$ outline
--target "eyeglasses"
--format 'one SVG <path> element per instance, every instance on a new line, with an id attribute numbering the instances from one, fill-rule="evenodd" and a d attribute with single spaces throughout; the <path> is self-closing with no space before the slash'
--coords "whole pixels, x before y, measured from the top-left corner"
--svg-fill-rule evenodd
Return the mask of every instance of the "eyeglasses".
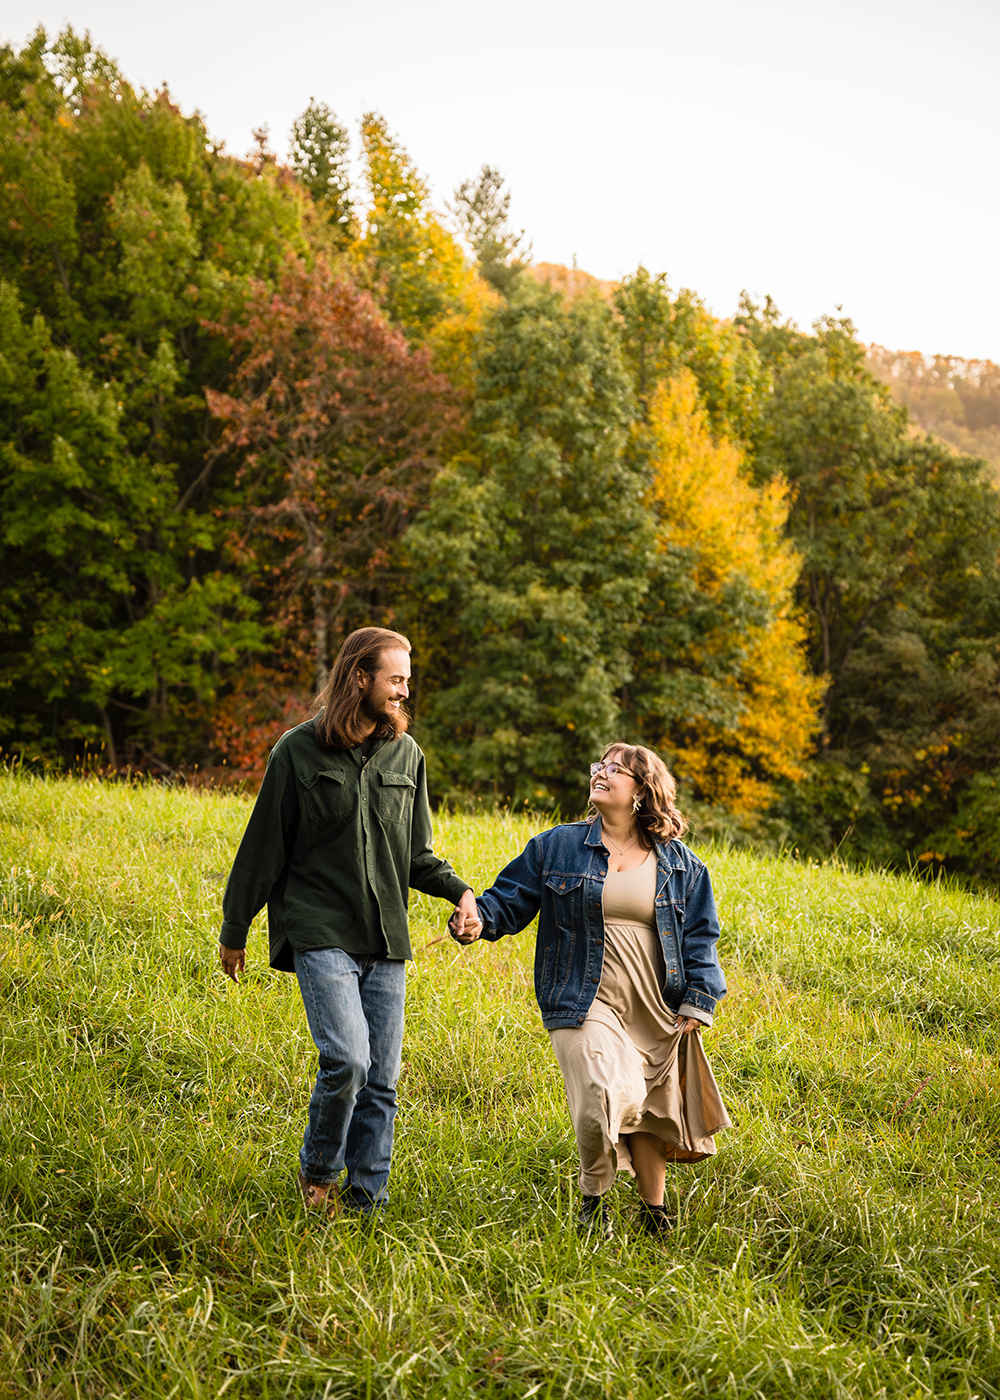
<path id="1" fill-rule="evenodd" d="M 601 761 L 590 764 L 590 772 L 593 777 L 603 771 L 608 777 L 612 777 L 619 772 L 626 776 L 636 777 L 620 763 Z"/>

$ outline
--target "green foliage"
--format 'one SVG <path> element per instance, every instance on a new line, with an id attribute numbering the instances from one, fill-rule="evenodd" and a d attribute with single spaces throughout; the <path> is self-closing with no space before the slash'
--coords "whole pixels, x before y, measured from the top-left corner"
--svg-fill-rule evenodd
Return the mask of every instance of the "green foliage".
<path id="1" fill-rule="evenodd" d="M 105 55 L 69 31 L 51 44 L 41 30 L 22 52 L 0 50 L 0 222 L 0 276 L 6 281 L 4 333 L 9 376 L 3 413 L 4 491 L 9 511 L 0 573 L 8 600 L 13 653 L 0 703 L 0 723 L 9 743 L 63 749 L 101 734 L 117 757 L 138 761 L 151 745 L 175 760 L 199 752 L 206 706 L 220 674 L 259 634 L 240 620 L 247 612 L 239 579 L 219 572 L 217 490 L 204 388 L 224 385 L 230 373 L 224 346 L 202 323 L 242 304 L 251 278 L 274 278 L 290 245 L 304 249 L 302 197 L 270 167 L 260 175 L 209 146 L 200 118 L 183 118 L 165 94 L 136 94 Z M 24 306 L 32 329 L 18 349 L 16 299 Z M 89 440 L 74 424 L 93 424 Z"/>
<path id="2" fill-rule="evenodd" d="M 884 816 L 870 846 L 856 829 L 844 848 L 884 859 L 888 845 L 896 861 L 923 852 L 932 835 L 953 818 L 963 790 L 977 770 L 1000 766 L 1000 703 L 997 698 L 1000 620 L 1000 500 L 981 461 L 951 454 L 942 444 L 909 435 L 904 412 L 891 403 L 886 387 L 872 377 L 849 321 L 824 320 L 812 338 L 776 333 L 775 318 L 755 326 L 748 312 L 746 324 L 757 340 L 777 347 L 779 368 L 756 463 L 760 476 L 781 474 L 794 488 L 789 532 L 804 561 L 798 592 L 810 618 L 814 670 L 830 679 L 823 710 L 822 752 L 868 775 L 871 794 Z M 989 868 L 952 851 L 951 867 L 984 876 Z"/>
<path id="3" fill-rule="evenodd" d="M 530 260 L 531 244 L 523 246 L 524 230 L 516 233 L 508 226 L 510 192 L 504 190 L 504 179 L 498 170 L 484 164 L 477 181 L 465 180 L 455 190 L 452 211 L 457 219 L 462 236 L 475 254 L 480 275 L 502 295 L 509 297 Z"/>
<path id="4" fill-rule="evenodd" d="M 52 93 L 54 86 L 51 72 L 45 62 L 47 39 L 44 29 L 38 28 L 29 42 L 18 52 L 9 44 L 0 45 L 0 103 L 6 108 L 14 111 L 22 109 L 30 93 L 39 97 Z"/>
<path id="5" fill-rule="evenodd" d="M 366 199 L 350 190 L 347 133 L 327 104 L 312 99 L 292 130 L 292 170 L 279 167 L 260 128 L 255 157 L 231 159 L 162 92 L 137 92 L 89 38 L 67 31 L 0 47 L 0 622 L 0 743 L 70 761 L 98 741 L 116 762 L 190 766 L 221 750 L 251 772 L 350 624 L 378 620 L 411 627 L 418 642 L 416 703 L 440 792 L 495 794 L 513 802 L 572 803 L 572 773 L 604 739 L 624 731 L 662 746 L 711 820 L 759 841 L 784 832 L 801 848 L 996 878 L 988 838 L 1000 757 L 1000 500 L 983 465 L 917 433 L 873 367 L 923 422 L 967 447 L 996 433 L 996 366 L 863 351 L 848 320 L 826 319 L 809 335 L 744 294 L 735 319 L 718 321 L 697 296 L 640 267 L 602 304 L 589 292 L 569 305 L 522 277 L 529 251 L 508 223 L 509 195 L 493 167 L 460 185 L 453 210 L 475 265 L 445 226 L 412 159 L 376 113 L 361 121 Z M 817 762 L 804 778 L 818 688 L 824 688 Z M 593 278 L 565 272 L 567 295 Z"/>
<path id="6" fill-rule="evenodd" d="M 848 323 L 826 322 L 814 347 L 797 357 L 778 379 L 768 413 L 768 437 L 757 457 L 757 472 L 764 478 L 782 473 L 796 489 L 791 522 L 792 535 L 805 559 L 800 587 L 812 614 L 815 670 L 834 676 L 840 673 L 875 611 L 893 598 L 914 562 L 920 503 L 911 488 L 901 415 L 888 404 L 886 392 L 865 372 L 862 352 Z"/>
<path id="7" fill-rule="evenodd" d="M 920 856 L 921 862 L 948 862 L 951 867 L 976 875 L 993 887 L 1000 885 L 1000 844 L 997 839 L 1000 828 L 1000 774 L 995 771 L 975 773 L 962 792 L 954 818 L 931 835 L 929 842 L 931 849 Z M 996 734 L 996 713 L 994 708 L 992 733 Z"/>
<path id="8" fill-rule="evenodd" d="M 454 459 L 436 483 L 430 507 L 406 537 L 414 574 L 414 617 L 419 638 L 421 734 L 427 737 L 437 789 L 468 788 L 534 804 L 558 800 L 576 784 L 573 775 L 616 730 L 619 714 L 617 693 L 629 677 L 628 632 L 635 621 L 652 547 L 652 527 L 640 504 L 641 480 L 625 458 L 626 435 L 634 409 L 610 314 L 602 303 L 585 298 L 567 306 L 557 294 L 523 282 L 515 298 L 492 314 L 481 353 L 468 451 Z"/>
<path id="9" fill-rule="evenodd" d="M 905 858 L 887 821 L 885 811 L 872 792 L 866 773 L 840 759 L 822 758 L 812 764 L 804 780 L 779 785 L 778 798 L 768 815 L 776 824 L 781 845 L 798 853 L 811 856 L 835 853 L 840 857 L 858 856 L 878 866 L 891 867 Z"/>
<path id="10" fill-rule="evenodd" d="M 716 1159 L 670 1172 L 667 1200 L 677 1224 L 665 1249 L 638 1235 L 635 1188 L 622 1176 L 610 1194 L 618 1241 L 597 1251 L 575 1237 L 576 1152 L 558 1069 L 533 1001 L 530 935 L 464 951 L 442 937 L 445 906 L 416 897 L 391 1204 L 374 1229 L 305 1217 L 292 1184 L 316 1059 L 294 979 L 264 970 L 265 931 L 253 930 L 248 973 L 238 989 L 222 980 L 216 950 L 221 884 L 249 812 L 245 800 L 160 786 L 36 781 L 7 774 L 0 781 L 0 1077 L 0 1247 L 6 1267 L 0 1297 L 4 1387 L 11 1396 L 225 1397 L 394 1395 L 404 1400 L 467 1396 L 658 1400 L 990 1395 L 1000 1363 L 994 1329 L 999 1279 L 996 1078 L 999 926 L 997 905 L 948 885 L 706 849 L 723 922 L 721 956 L 733 987 L 705 1044 L 736 1126 L 720 1136 Z M 438 821 L 437 846 L 480 889 L 539 827 L 535 820 L 481 817 Z"/>
<path id="11" fill-rule="evenodd" d="M 56 753 L 59 738 L 108 742 L 110 761 L 117 762 L 110 706 L 147 699 L 148 710 L 141 736 L 148 744 L 167 736 L 163 691 L 170 686 L 186 696 L 211 694 L 211 680 L 205 660 L 231 662 L 257 639 L 257 629 L 245 621 L 249 609 L 235 579 L 220 575 L 185 579 L 176 566 L 177 536 L 191 538 L 184 521 L 173 511 L 171 474 L 148 459 L 131 455 L 121 428 L 121 407 L 108 387 L 98 385 L 70 351 L 57 348 L 41 315 L 26 324 L 14 289 L 0 281 L 0 544 L 3 554 L 0 588 L 0 633 L 4 640 L 0 677 L 6 738 Z"/>
<path id="12" fill-rule="evenodd" d="M 809 337 L 802 334 L 790 318 L 782 319 L 778 306 L 770 295 L 765 296 L 763 304 L 756 304 L 745 289 L 740 296 L 738 313 L 732 323 L 743 332 L 755 347 L 763 365 L 773 375 L 783 372 L 801 354 L 808 350 L 811 343 Z"/>
<path id="13" fill-rule="evenodd" d="M 652 275 L 641 265 L 634 275 L 625 278 L 614 295 L 614 303 L 620 315 L 624 360 L 631 374 L 637 398 L 645 413 L 658 383 L 674 377 L 685 367 L 695 375 L 702 400 L 715 432 L 731 439 L 754 442 L 770 381 L 752 341 L 736 324 L 716 321 L 695 293 L 685 288 L 672 298 L 665 274 Z"/>
<path id="14" fill-rule="evenodd" d="M 463 313 L 472 276 L 461 251 L 430 206 L 427 187 L 410 158 L 390 132 L 385 119 L 371 112 L 361 120 L 366 179 L 371 203 L 365 235 L 357 251 L 365 260 L 368 275 L 390 319 L 402 327 L 412 340 L 425 340 L 438 323 L 448 316 Z"/>
<path id="15" fill-rule="evenodd" d="M 346 247 L 356 235 L 356 221 L 352 200 L 349 169 L 349 139 L 347 131 L 327 105 L 311 99 L 309 105 L 293 125 L 291 151 L 292 165 L 313 200 L 324 210 L 334 231 L 336 246 Z"/>

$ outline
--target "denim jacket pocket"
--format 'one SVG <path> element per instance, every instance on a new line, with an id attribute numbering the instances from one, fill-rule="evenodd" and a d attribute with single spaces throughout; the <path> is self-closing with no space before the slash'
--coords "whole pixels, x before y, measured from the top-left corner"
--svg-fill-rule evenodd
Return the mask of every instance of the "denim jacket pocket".
<path id="1" fill-rule="evenodd" d="M 351 817 L 354 805 L 354 794 L 345 781 L 345 776 L 342 771 L 330 769 L 303 775 L 301 781 L 305 796 L 305 809 L 313 824 L 322 831 L 342 823 Z"/>
<path id="2" fill-rule="evenodd" d="M 548 940 L 551 945 L 546 950 L 542 1007 L 555 1007 L 574 974 L 575 950 L 579 942 L 584 943 L 584 877 L 580 875 L 554 873 L 544 879 L 544 907 L 554 927 L 555 937 Z"/>
<path id="3" fill-rule="evenodd" d="M 380 783 L 379 798 L 379 815 L 383 821 L 399 823 L 409 823 L 412 818 L 413 805 L 416 788 L 415 780 L 404 773 L 383 772 L 379 774 Z"/>
<path id="4" fill-rule="evenodd" d="M 583 889 L 584 879 L 583 875 L 561 874 L 550 874 L 545 879 L 544 883 L 551 910 L 560 933 L 572 935 L 582 929 L 583 917 Z"/>

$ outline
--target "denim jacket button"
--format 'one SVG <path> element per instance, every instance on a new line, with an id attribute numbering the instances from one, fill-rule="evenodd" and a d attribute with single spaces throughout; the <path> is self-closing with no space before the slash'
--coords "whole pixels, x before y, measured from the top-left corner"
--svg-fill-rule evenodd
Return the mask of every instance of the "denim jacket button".
<path id="1" fill-rule="evenodd" d="M 578 1024 L 582 1024 L 585 1020 L 586 1018 L 582 1015 L 578 1017 Z"/>
<path id="2" fill-rule="evenodd" d="M 595 985 L 599 985 L 600 981 L 600 977 L 594 977 L 593 976 L 592 981 Z"/>

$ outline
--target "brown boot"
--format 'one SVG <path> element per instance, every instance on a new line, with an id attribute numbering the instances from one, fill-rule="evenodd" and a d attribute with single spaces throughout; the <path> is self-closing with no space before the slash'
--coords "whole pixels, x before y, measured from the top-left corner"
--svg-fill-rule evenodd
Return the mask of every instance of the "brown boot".
<path id="1" fill-rule="evenodd" d="M 340 1213 L 341 1205 L 336 1183 L 321 1184 L 307 1180 L 300 1171 L 297 1180 L 298 1189 L 307 1210 L 323 1211 L 329 1219 Z"/>

